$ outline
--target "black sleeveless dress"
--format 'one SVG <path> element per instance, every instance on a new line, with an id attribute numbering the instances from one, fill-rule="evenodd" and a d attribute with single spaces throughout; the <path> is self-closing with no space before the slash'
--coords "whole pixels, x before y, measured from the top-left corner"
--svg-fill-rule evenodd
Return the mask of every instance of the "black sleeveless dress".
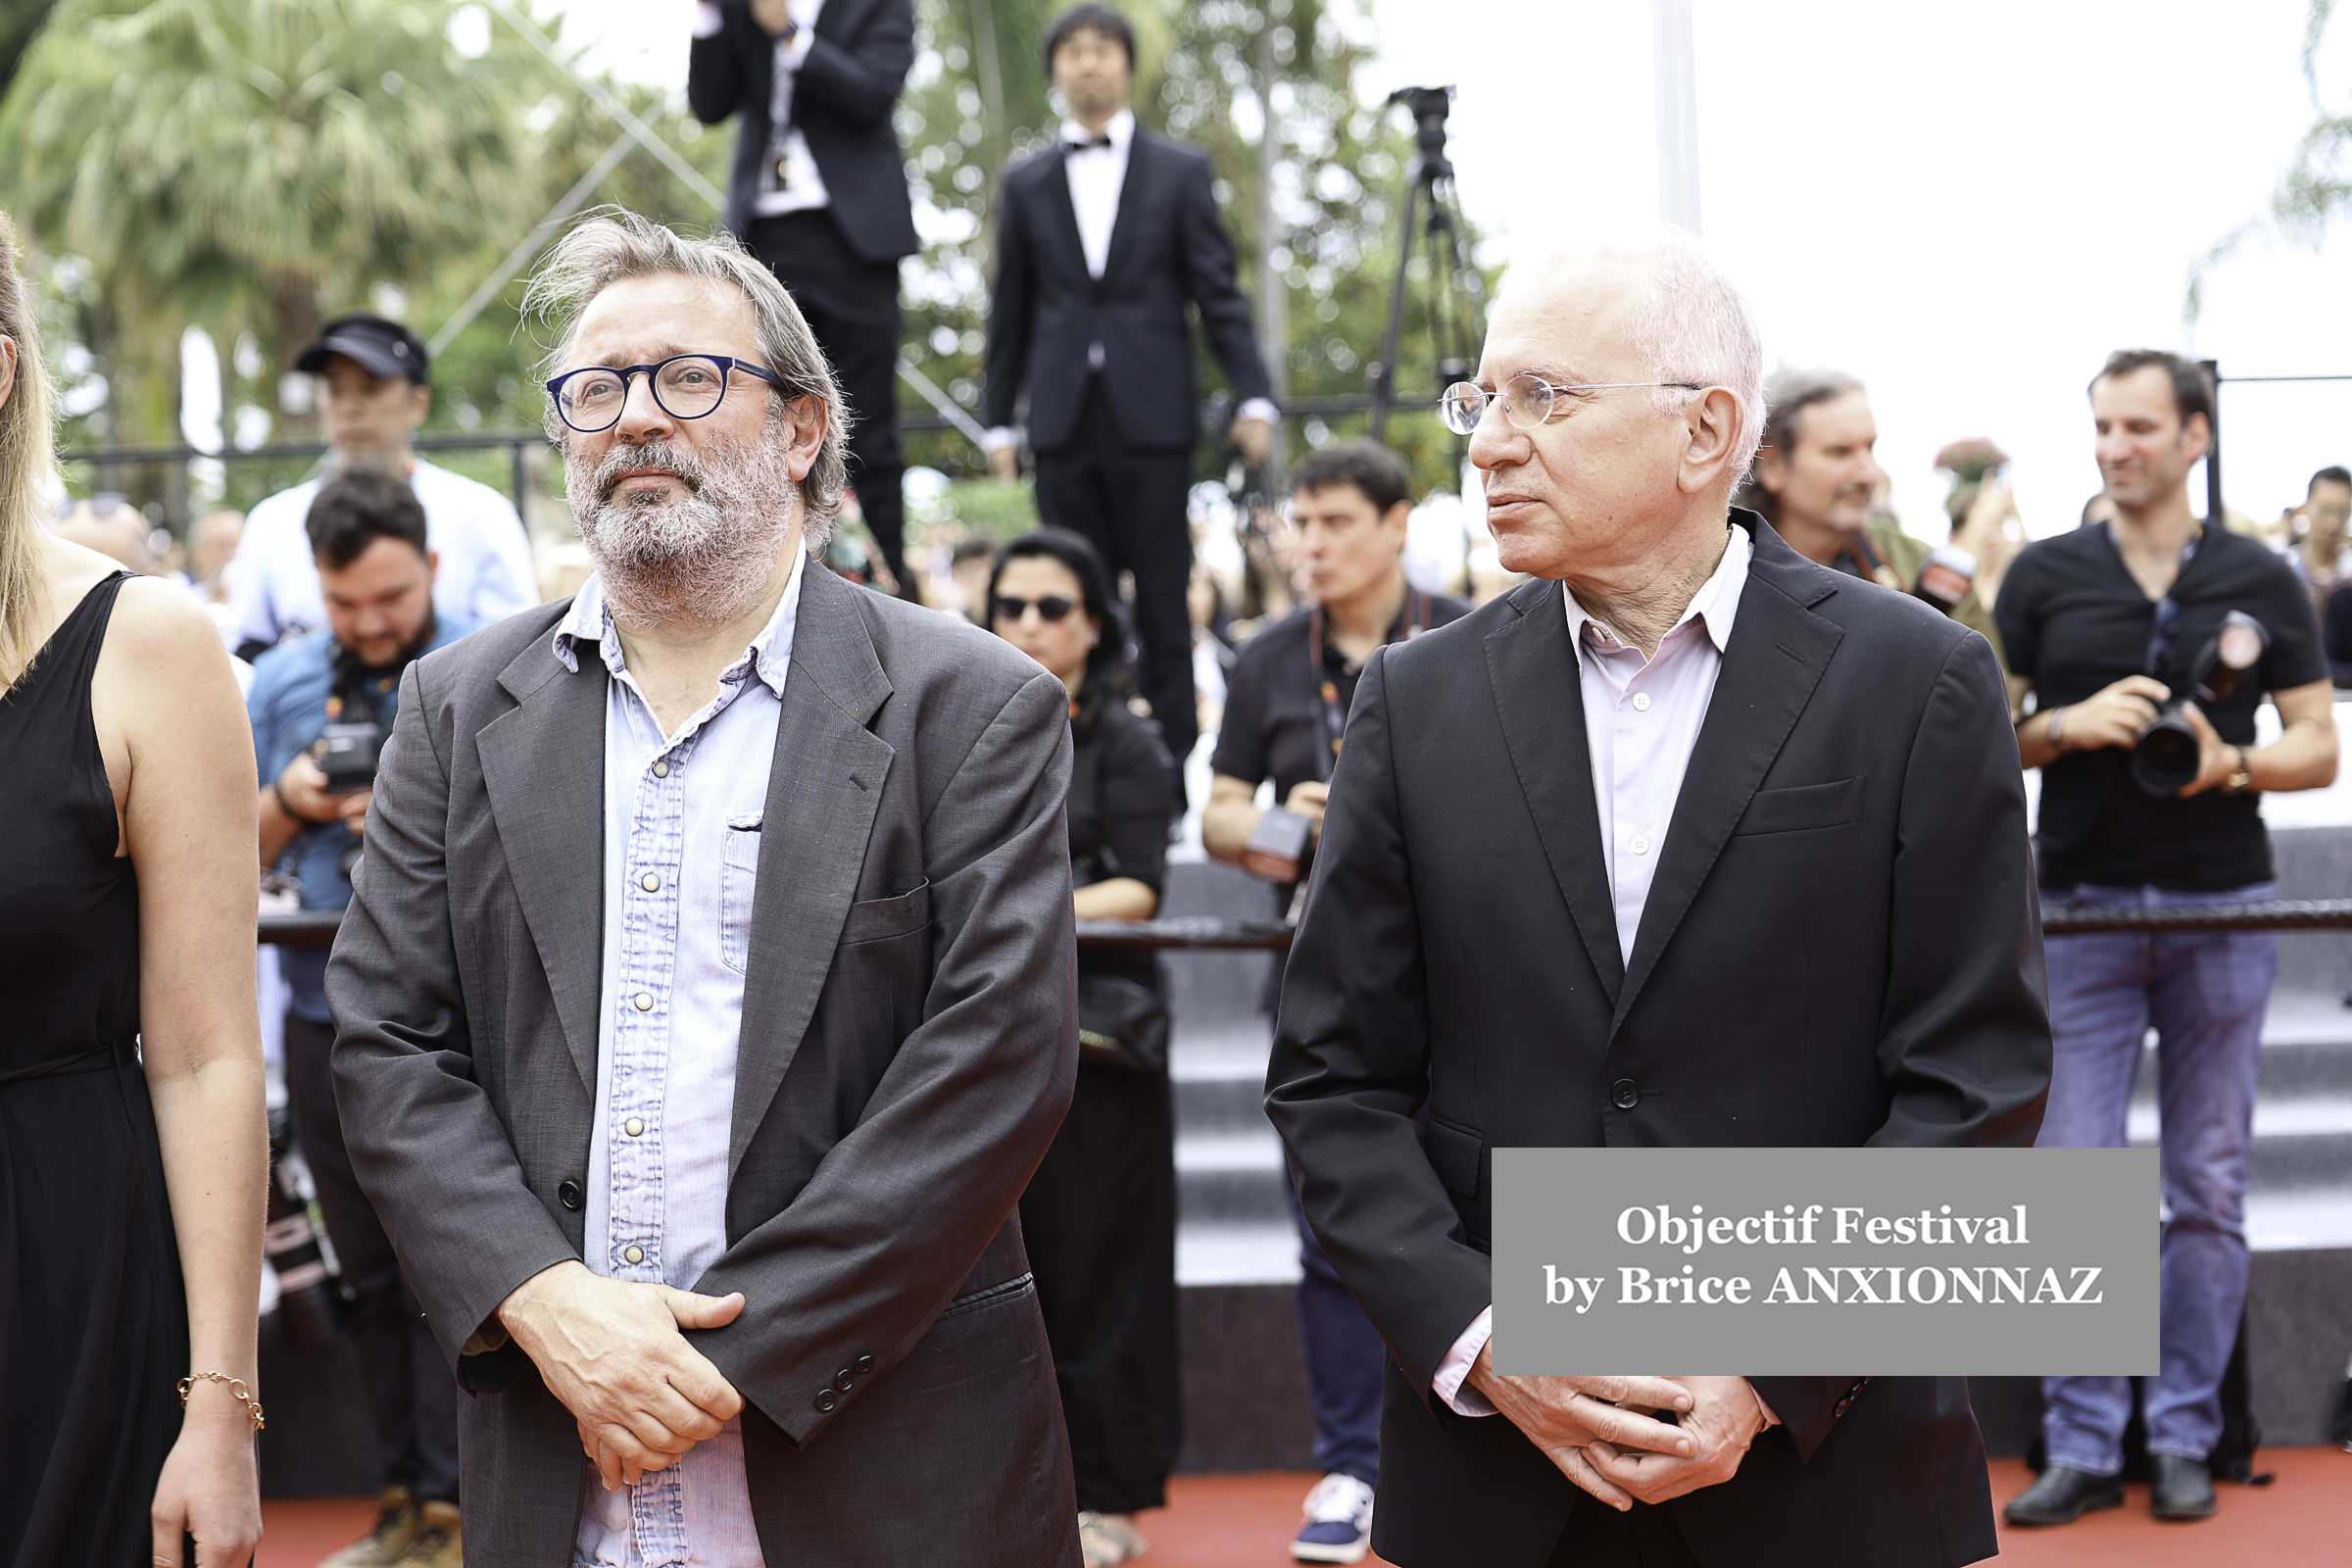
<path id="1" fill-rule="evenodd" d="M 117 858 L 118 818 L 91 713 L 90 683 L 123 573 L 95 586 L 56 632 L 25 675 L 0 698 L 0 1565 L 147 1568 L 152 1553 L 148 1513 L 159 1473 L 181 1423 L 175 1382 L 189 1371 L 185 1299 L 153 1112 L 138 1057 L 140 938 L 136 880 L 128 858 Z"/>

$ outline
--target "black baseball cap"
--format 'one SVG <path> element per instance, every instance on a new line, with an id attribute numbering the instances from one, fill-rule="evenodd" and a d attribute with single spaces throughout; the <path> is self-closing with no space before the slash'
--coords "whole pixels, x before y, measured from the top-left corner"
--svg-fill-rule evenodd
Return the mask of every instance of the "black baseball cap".
<path id="1" fill-rule="evenodd" d="M 339 354 L 349 358 L 370 373 L 383 378 L 405 378 L 419 386 L 427 383 L 427 353 L 422 339 L 409 327 L 369 313 L 360 312 L 337 317 L 323 324 L 319 338 L 302 352 L 293 365 L 298 371 L 315 374 L 322 371 L 329 354 Z"/>

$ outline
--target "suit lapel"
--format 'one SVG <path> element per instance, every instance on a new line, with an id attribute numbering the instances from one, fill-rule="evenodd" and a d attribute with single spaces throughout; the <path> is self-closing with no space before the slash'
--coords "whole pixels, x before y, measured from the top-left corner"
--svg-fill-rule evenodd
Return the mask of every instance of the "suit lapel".
<path id="1" fill-rule="evenodd" d="M 1607 881 L 1583 710 L 1578 657 L 1569 633 L 1560 584 L 1540 579 L 1513 591 L 1512 602 L 1520 613 L 1487 636 L 1486 649 L 1491 681 L 1505 742 L 1546 857 L 1595 970 L 1612 1001 L 1619 995 L 1624 971 L 1611 892 Z"/>
<path id="2" fill-rule="evenodd" d="M 766 796 L 748 953 L 729 1153 L 730 1182 L 798 1052 L 830 970 L 842 928 L 856 894 L 876 813 L 895 752 L 864 727 L 891 692 L 858 603 L 859 590 L 812 563 L 805 571 Z"/>
<path id="3" fill-rule="evenodd" d="M 1093 284 L 1088 272 L 1084 247 L 1071 194 L 1067 165 L 1068 151 L 1065 145 L 1054 157 L 1051 168 L 1042 183 L 1049 223 L 1055 241 L 1082 287 Z"/>
<path id="4" fill-rule="evenodd" d="M 1135 243 L 1134 236 L 1145 202 L 1149 199 L 1159 151 L 1140 123 L 1135 128 L 1130 145 L 1102 276 L 1097 285 L 1098 294 L 1106 293 L 1121 274 L 1122 267 Z"/>
<path id="5" fill-rule="evenodd" d="M 1837 591 L 1836 581 L 1801 560 L 1768 525 L 1754 519 L 1754 555 L 1704 721 L 1691 753 L 1644 907 L 1612 1024 L 1612 1034 L 1623 1022 L 1736 825 L 1812 696 L 1842 635 L 1841 628 L 1808 609 Z"/>
<path id="6" fill-rule="evenodd" d="M 812 29 L 817 36 L 831 42 L 840 43 L 853 36 L 871 4 L 871 0 L 827 0 Z"/>
<path id="7" fill-rule="evenodd" d="M 476 741 L 487 795 L 511 879 L 548 981 L 571 1055 L 591 1096 L 595 1087 L 603 953 L 604 775 L 608 672 L 592 652 L 583 651 L 577 674 L 566 670 L 543 636 L 523 649 L 501 674 L 500 683 L 519 705 L 484 727 Z"/>

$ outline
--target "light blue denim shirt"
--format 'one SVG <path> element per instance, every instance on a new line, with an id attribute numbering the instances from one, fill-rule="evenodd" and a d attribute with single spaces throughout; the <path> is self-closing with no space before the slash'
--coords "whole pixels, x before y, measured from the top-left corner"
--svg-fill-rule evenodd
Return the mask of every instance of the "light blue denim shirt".
<path id="1" fill-rule="evenodd" d="M 747 946 L 762 816 L 792 644 L 805 555 L 797 557 L 777 612 L 725 673 L 712 700 L 666 737 L 627 665 L 598 580 L 591 577 L 554 636 L 556 657 L 574 669 L 580 648 L 594 649 L 610 672 L 605 757 L 604 928 L 597 1091 L 585 1211 L 586 1266 L 607 1277 L 691 1288 L 724 1250 L 727 1169 Z M 610 1494 L 589 1465 L 572 1562 L 576 1568 L 752 1568 L 763 1561 L 752 1517 L 739 1419 L 671 1466 Z"/>

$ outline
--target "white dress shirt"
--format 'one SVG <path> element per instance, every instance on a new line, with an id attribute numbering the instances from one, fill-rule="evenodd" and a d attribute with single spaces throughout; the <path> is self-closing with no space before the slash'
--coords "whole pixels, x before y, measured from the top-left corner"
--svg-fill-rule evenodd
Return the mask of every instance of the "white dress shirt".
<path id="1" fill-rule="evenodd" d="M 1060 132 L 1065 143 L 1064 168 L 1089 275 L 1101 280 L 1103 275 L 1137 122 L 1131 111 L 1122 109 L 1099 133 L 1089 131 L 1074 121 L 1064 122 Z M 1100 345 L 1096 345 L 1094 365 L 1101 368 Z"/>
<path id="2" fill-rule="evenodd" d="M 1649 659 L 1592 616 L 1564 587 L 1562 597 L 1571 636 L 1579 652 L 1580 689 L 1604 862 L 1611 888 L 1622 956 L 1629 959 L 1690 755 L 1702 726 L 1748 572 L 1753 543 L 1744 529 L 1732 524 L 1723 558 Z M 1471 1323 L 1437 1369 L 1432 1388 L 1454 1411 L 1471 1416 L 1493 1415 L 1494 1407 L 1464 1382 L 1492 1333 L 1492 1306 Z"/>
<path id="3" fill-rule="evenodd" d="M 1062 124 L 1064 170 L 1085 262 L 1090 275 L 1099 280 L 1104 276 L 1137 123 L 1131 110 L 1122 109 L 1097 133 L 1070 120 Z M 1235 417 L 1276 420 L 1280 413 L 1269 399 L 1253 398 L 1243 402 Z M 1007 426 L 987 431 L 982 443 L 988 453 L 1014 444 L 1018 436 Z M 1104 348 L 1099 341 L 1089 345 L 1089 368 L 1100 372 L 1105 362 Z"/>
<path id="4" fill-rule="evenodd" d="M 583 649 L 602 659 L 611 676 L 606 719 L 603 950 L 596 1097 L 584 1215 L 585 1264 L 600 1276 L 691 1289 L 724 1250 L 728 1159 L 748 939 L 766 794 L 794 634 L 805 555 L 798 555 L 775 615 L 723 674 L 714 698 L 666 737 L 626 662 L 598 580 L 592 576 L 555 635 L 556 656 L 573 668 Z M 674 1464 L 611 1493 L 588 1464 L 571 1562 L 576 1568 L 751 1568 L 763 1561 L 752 1515 L 739 1417 Z"/>
<path id="5" fill-rule="evenodd" d="M 408 477 L 426 515 L 428 546 L 439 558 L 432 598 L 443 616 L 484 625 L 540 602 L 529 543 L 514 506 L 495 489 L 419 460 Z M 314 479 L 263 500 L 252 509 L 225 575 L 229 593 L 231 648 L 252 641 L 273 646 L 325 625 L 325 613 L 305 521 L 322 480 Z"/>

